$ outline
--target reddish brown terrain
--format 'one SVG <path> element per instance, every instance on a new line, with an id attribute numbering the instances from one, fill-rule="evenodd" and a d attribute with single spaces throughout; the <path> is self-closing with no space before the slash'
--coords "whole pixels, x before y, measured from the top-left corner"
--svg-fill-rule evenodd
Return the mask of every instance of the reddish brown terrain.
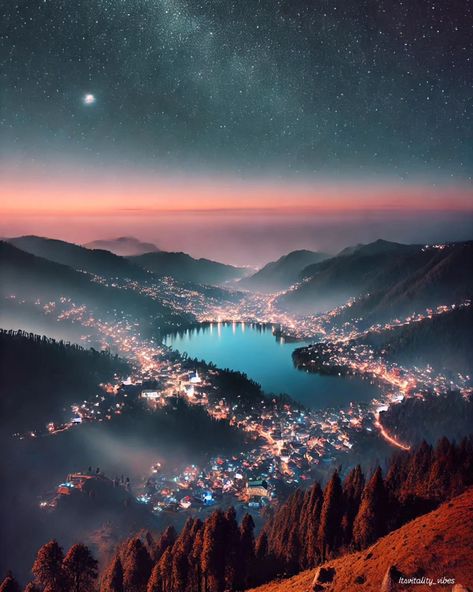
<path id="1" fill-rule="evenodd" d="M 469 488 L 465 493 L 442 505 L 436 510 L 412 521 L 381 539 L 375 544 L 362 552 L 354 553 L 326 563 L 323 568 L 335 568 L 332 581 L 319 584 L 319 592 L 398 592 L 412 590 L 423 592 L 435 590 L 452 590 L 452 584 L 436 584 L 438 578 L 453 578 L 457 584 L 473 589 L 473 488 Z M 254 592 L 311 592 L 314 576 L 318 570 L 308 570 L 292 578 L 270 583 L 254 589 Z M 386 574 L 390 567 L 394 567 L 405 577 L 431 578 L 435 581 L 433 587 L 426 584 L 387 586 Z M 466 588 L 457 587 L 454 592 L 463 592 Z"/>

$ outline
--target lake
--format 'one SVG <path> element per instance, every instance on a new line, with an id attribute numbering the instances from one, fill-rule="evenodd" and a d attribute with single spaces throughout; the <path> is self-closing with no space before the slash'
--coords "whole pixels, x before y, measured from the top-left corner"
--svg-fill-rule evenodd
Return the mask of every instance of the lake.
<path id="1" fill-rule="evenodd" d="M 307 343 L 283 343 L 275 338 L 270 327 L 262 327 L 239 323 L 215 323 L 175 334 L 167 335 L 163 340 L 165 344 L 182 353 L 186 352 L 191 357 L 214 363 L 218 368 L 227 368 L 245 373 L 252 379 L 259 383 L 266 393 L 286 393 L 306 406 L 313 408 L 338 408 L 346 406 L 351 402 L 369 401 L 379 393 L 374 385 L 360 378 L 352 377 L 324 376 L 305 372 L 294 368 L 291 352 Z"/>

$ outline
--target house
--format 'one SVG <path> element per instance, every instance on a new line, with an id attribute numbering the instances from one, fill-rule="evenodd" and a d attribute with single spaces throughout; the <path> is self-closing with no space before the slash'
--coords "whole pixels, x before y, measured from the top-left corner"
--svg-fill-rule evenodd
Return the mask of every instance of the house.
<path id="1" fill-rule="evenodd" d="M 269 497 L 268 485 L 267 480 L 261 479 L 259 480 L 249 480 L 247 483 L 245 493 L 248 498 L 259 497 Z"/>

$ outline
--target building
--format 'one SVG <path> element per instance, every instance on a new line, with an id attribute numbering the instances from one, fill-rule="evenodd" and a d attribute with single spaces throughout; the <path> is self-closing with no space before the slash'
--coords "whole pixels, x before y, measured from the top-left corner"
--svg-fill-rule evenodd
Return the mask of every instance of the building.
<path id="1" fill-rule="evenodd" d="M 256 497 L 269 497 L 268 484 L 266 480 L 262 479 L 258 480 L 248 480 L 245 491 L 247 498 L 250 499 Z"/>

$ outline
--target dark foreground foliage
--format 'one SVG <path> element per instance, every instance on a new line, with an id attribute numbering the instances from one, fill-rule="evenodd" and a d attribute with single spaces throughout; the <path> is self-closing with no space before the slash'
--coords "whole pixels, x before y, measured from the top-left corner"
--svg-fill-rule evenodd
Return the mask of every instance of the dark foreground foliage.
<path id="1" fill-rule="evenodd" d="M 40 549 L 32 569 L 34 580 L 25 591 L 90 592 L 98 588 L 102 592 L 223 592 L 227 590 L 241 590 L 270 580 L 278 576 L 292 574 L 353 550 L 366 548 L 382 536 L 414 518 L 433 509 L 442 502 L 460 493 L 473 482 L 473 436 L 456 444 L 443 437 L 434 448 L 424 442 L 415 450 L 398 454 L 391 460 L 385 475 L 379 466 L 367 479 L 358 465 L 352 469 L 343 481 L 336 470 L 324 489 L 317 483 L 307 490 L 298 490 L 275 512 L 255 541 L 253 520 L 248 513 L 238 525 L 234 509 L 217 510 L 203 522 L 199 519 L 189 518 L 179 536 L 171 526 L 156 539 L 149 531 L 125 541 L 119 548 L 99 580 L 95 561 L 86 546 L 80 544 L 74 545 L 65 556 L 56 541 L 49 542 Z M 0 587 L 0 592 L 20 590 L 10 573 Z"/>

